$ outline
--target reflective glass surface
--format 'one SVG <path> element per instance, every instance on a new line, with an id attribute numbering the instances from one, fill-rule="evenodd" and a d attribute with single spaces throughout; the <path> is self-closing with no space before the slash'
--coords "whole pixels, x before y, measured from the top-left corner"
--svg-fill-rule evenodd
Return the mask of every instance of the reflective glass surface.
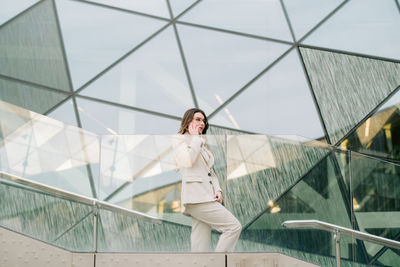
<path id="1" fill-rule="evenodd" d="M 111 6 L 120 8 L 139 12 L 154 15 L 163 17 L 170 18 L 169 11 L 168 13 L 167 5 L 165 0 L 148 0 L 144 1 L 140 0 L 89 0 L 90 2 L 99 3 Z M 181 2 L 186 2 L 185 0 Z"/>
<path id="2" fill-rule="evenodd" d="M 159 185 L 152 183 L 153 189 L 168 184 L 167 179 L 169 183 L 177 182 L 177 175 L 173 173 L 176 168 L 173 158 L 172 139 L 167 136 L 144 135 L 111 136 L 102 136 L 101 163 L 100 199 L 110 199 L 117 193 L 128 185 L 127 182 L 130 183 L 140 178 L 145 178 L 154 182 L 158 181 Z M 150 190 L 150 188 L 138 192 L 139 194 Z M 161 180 L 156 176 L 164 176 Z"/>
<path id="3" fill-rule="evenodd" d="M 393 239 L 400 234 L 400 183 L 399 179 L 400 169 L 400 165 L 391 163 L 365 156 L 352 151 L 350 164 L 351 174 L 351 186 L 353 194 L 353 205 L 354 213 L 361 231 L 391 239 Z M 383 246 L 365 242 L 365 246 L 369 255 L 374 256 Z"/>
<path id="4" fill-rule="evenodd" d="M 87 87 L 80 94 L 102 99 L 131 106 L 143 108 L 174 115 L 182 116 L 186 110 L 194 106 L 192 97 L 188 84 L 173 28 L 170 26 L 151 40 L 144 46 L 140 48 Z"/>
<path id="5" fill-rule="evenodd" d="M 301 53 L 308 73 L 315 96 L 332 143 L 334 144 L 366 116 L 395 89 L 400 85 L 400 64 L 362 57 L 353 56 L 325 51 L 305 48 L 300 48 Z"/>
<path id="6" fill-rule="evenodd" d="M 75 251 L 91 251 L 93 247 L 93 224 L 89 225 L 92 220 L 86 220 L 91 213 L 92 207 L 76 202 L 55 197 L 45 193 L 5 182 L 0 177 L 0 226 L 16 231 L 51 244 L 55 244 L 64 248 Z"/>
<path id="7" fill-rule="evenodd" d="M 249 223 L 262 213 L 267 208 L 267 204 L 274 200 L 287 190 L 299 179 L 304 175 L 329 152 L 329 148 L 324 146 L 321 148 L 315 147 L 310 144 L 287 140 L 275 137 L 271 137 L 263 135 L 233 135 L 227 137 L 227 150 L 226 154 L 227 170 L 227 193 L 226 206 L 230 208 L 244 226 Z"/>
<path id="8" fill-rule="evenodd" d="M 118 107 L 80 98 L 77 98 L 77 104 L 83 128 L 87 129 L 97 134 L 168 134 L 175 133 L 179 129 L 180 121 L 171 119 L 164 117 L 152 115 L 146 113 Z"/>
<path id="9" fill-rule="evenodd" d="M 178 16 L 180 14 L 196 1 L 197 0 L 188 0 L 184 1 L 180 0 L 169 0 L 169 1 L 172 11 L 174 17 Z"/>
<path id="10" fill-rule="evenodd" d="M 400 256 L 398 251 L 390 249 L 387 249 L 383 254 L 383 255 L 378 258 L 377 263 L 382 264 L 386 266 L 397 266 L 400 261 Z"/>
<path id="11" fill-rule="evenodd" d="M 240 32 L 288 41 L 292 41 L 292 39 L 286 19 L 279 0 L 253 0 L 239 1 L 217 0 L 211 1 L 203 1 L 198 4 L 178 20 L 187 22 Z"/>
<path id="12" fill-rule="evenodd" d="M 190 251 L 190 234 L 191 230 L 189 226 L 186 226 L 165 222 L 161 224 L 155 224 L 124 215 L 105 210 L 100 209 L 99 231 L 99 239 L 98 250 L 101 252 L 173 252 Z"/>
<path id="13" fill-rule="evenodd" d="M 0 28 L 0 74 L 46 86 L 63 90 L 70 91 L 66 65 L 63 55 L 62 48 L 57 27 L 57 21 L 54 13 L 52 1 L 43 1 L 14 20 Z"/>
<path id="14" fill-rule="evenodd" d="M 272 42 L 239 36 L 232 34 L 206 30 L 194 27 L 178 25 L 178 30 L 189 69 L 194 88 L 199 105 L 206 113 L 210 113 L 221 104 L 252 79 L 287 50 L 289 46 Z"/>
<path id="15" fill-rule="evenodd" d="M 57 104 L 66 98 L 67 95 L 62 93 L 41 88 L 10 80 L 0 78 L 0 100 L 19 106 L 25 109 L 40 113 L 44 113 Z"/>
<path id="16" fill-rule="evenodd" d="M 17 1 L 11 0 L 1 0 L 0 2 L 0 6 L 2 7 L 0 10 L 0 25 L 9 20 L 24 10 L 28 8 L 34 4 L 38 2 L 38 0 L 21 0 Z"/>
<path id="17" fill-rule="evenodd" d="M 301 220 L 314 219 L 331 223 L 349 228 L 352 228 L 351 219 L 344 196 L 344 192 L 337 180 L 341 179 L 340 174 L 334 163 L 335 157 L 331 153 L 325 157 L 314 165 L 313 167 L 302 179 L 286 192 L 274 201 L 270 200 L 265 206 L 263 211 L 260 216 L 255 218 L 243 232 L 242 239 L 264 244 L 278 246 L 287 249 L 292 249 L 305 252 L 335 257 L 335 247 L 332 233 L 310 229 L 286 229 L 280 224 L 287 220 Z M 344 259 L 362 261 L 363 257 L 362 251 L 357 246 L 352 239 L 342 236 L 341 239 L 341 257 Z"/>
<path id="18" fill-rule="evenodd" d="M 299 58 L 295 49 L 250 86 L 217 114 L 210 119 L 210 123 L 238 129 L 250 131 L 258 133 L 266 133 L 270 135 L 299 135 L 314 139 L 321 139 L 324 135 L 311 93 L 301 67 Z"/>
<path id="19" fill-rule="evenodd" d="M 75 89 L 80 87 L 139 44 L 163 26 L 166 23 L 163 21 L 90 4 L 74 1 L 57 0 L 56 4 L 60 22 L 61 29 L 73 83 Z M 132 25 L 140 25 L 140 27 L 132 27 Z"/>
<path id="20" fill-rule="evenodd" d="M 344 1 L 342 0 L 329 0 L 325 1 L 313 0 L 283 0 L 284 3 L 287 10 L 290 22 L 297 40 L 298 40 L 314 27 L 331 12 L 341 3 Z"/>
<path id="21" fill-rule="evenodd" d="M 347 51 L 383 57 L 400 59 L 400 51 L 398 48 L 400 45 L 400 38 L 399 31 L 400 21 L 399 10 L 396 1 L 388 0 L 353 0 L 344 5 L 341 9 L 306 39 L 303 43 L 316 46 L 332 48 Z"/>
<path id="22" fill-rule="evenodd" d="M 56 109 L 46 115 L 49 117 L 62 122 L 66 124 L 74 126 L 78 126 L 76 119 L 76 115 L 74 110 L 73 101 L 69 100 L 57 107 Z"/>
<path id="23" fill-rule="evenodd" d="M 4 138 L 0 144 L 0 166 L 2 171 L 39 182 L 48 185 L 57 187 L 69 191 L 88 196 L 95 196 L 95 181 L 97 165 L 99 161 L 99 141 L 97 136 L 82 129 L 67 125 L 45 116 L 19 108 L 15 106 L 3 102 L 0 106 L 2 114 L 6 115 L 1 117 L 1 136 Z"/>
<path id="24" fill-rule="evenodd" d="M 399 109 L 400 105 L 399 92 L 398 92 L 393 96 L 369 118 L 356 129 L 347 139 L 342 142 L 342 146 L 345 148 L 385 158 L 394 159 L 392 160 L 400 161 L 400 139 L 399 141 L 400 133 L 399 134 L 400 126 L 400 113 Z"/>

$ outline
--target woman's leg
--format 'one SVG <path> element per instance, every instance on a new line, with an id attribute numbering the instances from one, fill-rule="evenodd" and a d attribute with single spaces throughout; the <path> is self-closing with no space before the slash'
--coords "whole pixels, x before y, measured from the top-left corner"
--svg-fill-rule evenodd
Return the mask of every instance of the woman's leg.
<path id="1" fill-rule="evenodd" d="M 242 228 L 240 222 L 232 215 L 233 214 L 218 202 L 205 202 L 207 203 L 192 204 L 188 210 L 188 211 L 194 219 L 210 226 L 214 229 L 222 233 L 219 240 L 215 250 L 217 252 L 233 252 Z"/>
<path id="2" fill-rule="evenodd" d="M 192 222 L 191 243 L 191 251 L 194 252 L 209 252 L 210 250 L 211 231 L 211 227 L 207 224 L 203 222 L 198 220 L 194 217 L 192 217 Z"/>

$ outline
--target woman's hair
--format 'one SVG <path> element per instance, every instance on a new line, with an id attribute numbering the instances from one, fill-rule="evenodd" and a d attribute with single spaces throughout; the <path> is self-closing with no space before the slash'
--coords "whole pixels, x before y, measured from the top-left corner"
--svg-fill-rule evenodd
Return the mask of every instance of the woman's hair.
<path id="1" fill-rule="evenodd" d="M 191 108 L 185 112 L 183 117 L 181 123 L 180 129 L 178 133 L 183 134 L 184 134 L 188 131 L 188 127 L 191 121 L 193 120 L 194 116 L 195 113 L 200 112 L 204 117 L 204 124 L 205 124 L 202 134 L 206 134 L 207 130 L 209 126 L 207 117 L 204 112 L 200 109 L 196 108 Z"/>

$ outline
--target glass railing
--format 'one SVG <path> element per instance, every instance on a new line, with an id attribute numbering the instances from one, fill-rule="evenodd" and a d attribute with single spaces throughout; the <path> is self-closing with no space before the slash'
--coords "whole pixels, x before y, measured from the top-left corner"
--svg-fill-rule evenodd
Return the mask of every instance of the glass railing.
<path id="1" fill-rule="evenodd" d="M 43 189 L 34 188 L 1 179 L 0 226 L 7 228 L 74 251 L 93 251 L 94 242 L 97 252 L 190 252 L 190 218 L 182 215 L 180 199 L 181 181 L 174 159 L 173 143 L 176 135 L 98 135 L 0 101 L 0 171 L 35 182 L 108 203 L 160 219 L 163 223 L 157 224 L 125 213 L 99 207 L 94 211 L 92 205 L 54 195 Z M 241 222 L 243 230 L 235 251 L 242 252 L 279 252 L 325 266 L 335 265 L 335 241 L 331 235 L 317 230 L 284 229 L 280 224 L 287 220 L 315 219 L 392 239 L 399 239 L 399 176 L 399 165 L 333 147 L 324 143 L 293 136 L 289 139 L 265 135 L 230 135 L 203 135 L 215 159 L 214 169 L 224 193 L 224 204 Z M 398 251 L 344 237 L 341 241 L 341 255 L 344 264 L 356 264 L 387 265 L 399 259 Z M 99 217 L 95 228 L 93 217 L 94 213 Z M 212 239 L 215 246 L 218 234 L 214 232 Z"/>

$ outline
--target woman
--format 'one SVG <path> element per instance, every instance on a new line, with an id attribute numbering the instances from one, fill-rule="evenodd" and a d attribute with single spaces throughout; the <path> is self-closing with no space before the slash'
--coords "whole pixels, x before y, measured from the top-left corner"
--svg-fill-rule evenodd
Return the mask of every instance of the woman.
<path id="1" fill-rule="evenodd" d="M 222 233 L 215 250 L 217 252 L 233 252 L 241 231 L 241 224 L 222 204 L 222 192 L 217 178 L 212 169 L 214 158 L 210 151 L 206 148 L 205 143 L 201 135 L 206 133 L 208 128 L 207 118 L 205 114 L 201 109 L 193 108 L 186 111 L 182 119 L 179 134 L 174 142 L 175 160 L 182 176 L 182 182 L 181 203 L 182 213 L 193 218 L 192 219 L 191 248 L 193 252 L 205 252 L 210 250 L 211 228 L 212 228 Z"/>

